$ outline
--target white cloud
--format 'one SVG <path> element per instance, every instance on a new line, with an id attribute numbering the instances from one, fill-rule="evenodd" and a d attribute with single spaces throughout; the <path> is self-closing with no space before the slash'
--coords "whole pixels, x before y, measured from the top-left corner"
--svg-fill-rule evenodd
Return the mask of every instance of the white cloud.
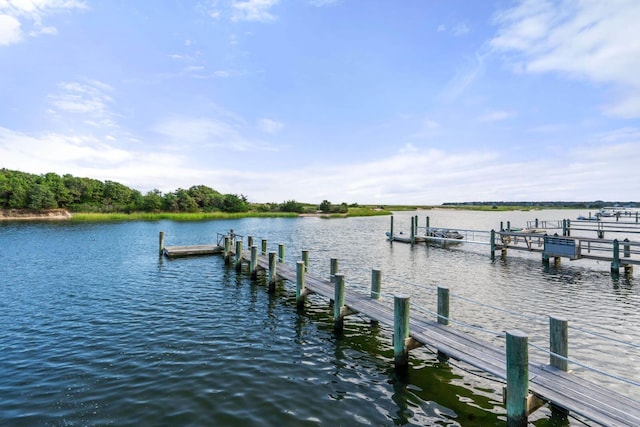
<path id="1" fill-rule="evenodd" d="M 0 45 L 9 45 L 17 43 L 23 40 L 23 27 L 28 26 L 32 28 L 27 31 L 32 38 L 42 34 L 49 35 L 54 35 L 58 33 L 57 28 L 52 26 L 44 26 L 42 22 L 46 16 L 66 10 L 78 9 L 82 9 L 86 8 L 86 3 L 78 0 L 5 0 L 0 2 Z"/>
<path id="2" fill-rule="evenodd" d="M 267 22 L 275 20 L 276 16 L 269 12 L 272 7 L 279 3 L 279 0 L 246 0 L 242 1 L 233 1 L 231 6 L 233 11 L 232 16 L 232 21 L 244 21 Z"/>
<path id="3" fill-rule="evenodd" d="M 85 82 L 62 82 L 58 84 L 59 92 L 48 96 L 50 104 L 54 107 L 50 111 L 55 115 L 65 119 L 71 120 L 78 116 L 85 123 L 97 127 L 117 127 L 115 118 L 116 114 L 111 110 L 111 106 L 114 102 L 113 98 L 109 95 L 113 90 L 112 86 L 96 80 L 90 80 Z"/>
<path id="4" fill-rule="evenodd" d="M 482 122 L 495 122 L 502 121 L 506 120 L 515 116 L 515 112 L 511 111 L 492 110 L 485 113 L 477 118 L 477 121 Z"/>
<path id="5" fill-rule="evenodd" d="M 557 72 L 567 77 L 611 85 L 613 101 L 603 108 L 604 113 L 625 118 L 640 118 L 640 42 L 640 28 L 637 24 L 640 20 L 640 3 L 636 0 L 618 0 L 610 2 L 565 0 L 552 2 L 548 1 L 523 0 L 516 6 L 495 15 L 495 22 L 499 27 L 497 35 L 490 42 L 491 47 L 497 51 L 506 53 L 515 70 L 532 73 Z"/>
<path id="6" fill-rule="evenodd" d="M 266 133 L 273 134 L 278 132 L 284 128 L 284 124 L 280 122 L 273 120 L 264 118 L 259 120 L 258 124 L 258 128 L 262 131 Z"/>
<path id="7" fill-rule="evenodd" d="M 175 142 L 181 144 L 194 144 L 200 147 L 214 147 L 223 148 L 234 151 L 262 150 L 273 151 L 278 150 L 273 145 L 246 136 L 248 132 L 245 122 L 234 117 L 200 118 L 180 116 L 172 116 L 157 123 L 152 127 L 153 131 L 163 136 L 170 142 Z"/>
<path id="8" fill-rule="evenodd" d="M 22 38 L 22 34 L 21 25 L 19 20 L 13 16 L 4 14 L 0 14 L 0 45 L 10 45 L 19 42 Z"/>

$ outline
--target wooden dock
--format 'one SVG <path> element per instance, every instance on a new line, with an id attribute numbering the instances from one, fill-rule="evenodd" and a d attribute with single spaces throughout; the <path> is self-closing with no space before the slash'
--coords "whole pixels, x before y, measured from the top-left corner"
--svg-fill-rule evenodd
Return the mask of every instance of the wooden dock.
<path id="1" fill-rule="evenodd" d="M 337 330 L 342 329 L 346 316 L 358 313 L 393 329 L 394 358 L 398 369 L 408 364 L 409 351 L 424 346 L 436 352 L 445 360 L 449 358 L 463 362 L 507 382 L 504 392 L 508 426 L 526 426 L 528 415 L 544 404 L 550 404 L 553 413 L 566 417 L 568 413 L 607 426 L 640 426 L 640 402 L 601 385 L 575 376 L 568 372 L 567 320 L 550 318 L 551 339 L 549 364 L 528 363 L 528 337 L 520 331 L 508 331 L 506 335 L 506 349 L 449 326 L 449 293 L 447 288 L 438 288 L 438 314 L 433 320 L 417 314 L 409 316 L 409 296 L 395 296 L 393 304 L 380 300 L 381 272 L 372 270 L 370 295 L 345 291 L 344 275 L 338 273 L 337 260 L 331 259 L 330 280 L 307 273 L 308 251 L 303 251 L 301 259 L 293 266 L 284 263 L 284 245 L 279 245 L 279 254 L 266 251 L 266 240 L 262 241 L 261 254 L 249 236 L 250 250 L 244 252 L 242 239 L 225 237 L 219 240 L 225 244 L 172 247 L 164 247 L 164 234 L 160 235 L 161 254 L 168 256 L 186 256 L 213 253 L 223 254 L 226 263 L 235 263 L 235 268 L 240 274 L 246 265 L 253 278 L 261 270 L 267 272 L 270 292 L 275 291 L 277 279 L 295 283 L 298 306 L 303 307 L 306 296 L 313 293 L 328 299 L 333 303 L 334 325 Z M 514 342 L 520 347 L 514 350 Z"/>
<path id="2" fill-rule="evenodd" d="M 531 412 L 544 403 L 550 404 L 557 410 L 569 412 L 606 426 L 640 426 L 640 402 L 595 383 L 577 377 L 560 368 L 552 366 L 554 355 L 549 365 L 528 363 L 528 380 L 527 413 Z M 407 352 L 411 349 L 424 346 L 434 350 L 439 354 L 468 364 L 503 380 L 508 380 L 507 366 L 509 357 L 505 349 L 476 338 L 464 332 L 448 326 L 448 319 L 441 316 L 439 320 L 433 320 L 422 317 L 412 316 L 409 320 L 409 332 L 404 344 Z M 318 294 L 332 301 L 337 301 L 336 283 L 307 273 L 301 273 L 305 268 L 296 268 L 283 263 L 274 264 L 267 256 L 261 255 L 256 258 L 256 269 L 265 270 L 281 279 L 297 283 L 300 299 L 310 293 Z M 397 328 L 397 315 L 393 307 L 375 298 L 379 291 L 372 288 L 371 296 L 348 292 L 344 293 L 343 305 L 334 310 L 334 322 L 339 326 L 344 316 L 359 313 L 390 328 Z M 240 261 L 251 264 L 251 256 L 243 253 Z M 298 264 L 305 264 L 300 260 Z"/>
<path id="3" fill-rule="evenodd" d="M 204 255 L 219 254 L 223 253 L 224 248 L 217 245 L 193 245 L 189 246 L 167 246 L 163 248 L 163 254 L 170 258 L 179 257 L 191 256 Z"/>

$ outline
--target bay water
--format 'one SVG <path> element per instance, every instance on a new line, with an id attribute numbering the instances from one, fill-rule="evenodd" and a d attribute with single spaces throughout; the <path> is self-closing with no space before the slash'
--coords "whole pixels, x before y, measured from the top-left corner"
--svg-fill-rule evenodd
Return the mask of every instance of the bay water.
<path id="1" fill-rule="evenodd" d="M 367 426 L 432 425 L 471 426 L 504 425 L 503 383 L 459 362 L 442 363 L 429 348 L 412 350 L 407 372 L 394 371 L 391 331 L 360 316 L 347 317 L 344 333 L 335 334 L 329 301 L 312 295 L 301 312 L 295 308 L 295 283 L 280 283 L 275 294 L 268 293 L 264 275 L 253 281 L 245 271 L 239 274 L 218 255 L 170 260 L 158 256 L 158 233 L 164 230 L 167 245 L 211 244 L 231 229 L 258 242 L 267 238 L 270 252 L 285 244 L 287 264 L 299 261 L 302 250 L 310 250 L 310 273 L 329 277 L 330 258 L 337 258 L 349 291 L 368 293 L 372 268 L 382 270 L 382 301 L 392 301 L 394 293 L 410 294 L 412 313 L 429 316 L 436 310 L 436 286 L 450 287 L 452 326 L 504 346 L 503 332 L 514 328 L 528 333 L 531 344 L 548 349 L 548 315 L 568 318 L 570 358 L 581 362 L 570 366 L 574 373 L 640 399 L 639 383 L 640 301 L 637 273 L 627 277 L 612 277 L 607 262 L 583 260 L 543 266 L 539 254 L 511 251 L 506 258 L 491 259 L 487 245 L 409 245 L 386 240 L 390 217 L 337 218 L 254 218 L 192 222 L 169 221 L 104 223 L 47 222 L 0 222 L 0 421 L 9 426 L 141 425 L 150 426 Z M 533 219 L 554 220 L 577 217 L 578 211 L 484 212 L 436 210 L 394 214 L 394 229 L 409 231 L 410 217 L 418 213 L 422 226 L 428 214 L 431 226 L 485 230 L 498 229 L 502 220 L 518 227 Z M 529 417 L 533 425 L 543 426 L 555 423 L 546 408 Z M 549 355 L 532 347 L 530 359 L 545 363 Z M 570 417 L 568 425 L 582 425 Z"/>

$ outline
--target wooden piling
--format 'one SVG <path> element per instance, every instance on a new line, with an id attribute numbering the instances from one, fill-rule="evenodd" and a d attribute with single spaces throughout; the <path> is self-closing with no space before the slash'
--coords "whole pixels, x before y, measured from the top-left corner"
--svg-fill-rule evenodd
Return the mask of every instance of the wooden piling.
<path id="1" fill-rule="evenodd" d="M 229 236 L 225 236 L 224 239 L 224 261 L 225 265 L 226 265 L 230 264 L 231 244 L 231 240 Z"/>
<path id="2" fill-rule="evenodd" d="M 304 261 L 298 261 L 296 264 L 296 299 L 297 307 L 300 308 L 304 305 L 305 287 L 305 273 L 306 267 Z"/>
<path id="3" fill-rule="evenodd" d="M 614 239 L 613 244 L 613 259 L 611 263 L 611 272 L 615 274 L 619 274 L 620 264 L 619 243 L 617 239 Z"/>
<path id="4" fill-rule="evenodd" d="M 527 427 L 527 406 L 528 384 L 528 337 L 524 332 L 517 330 L 506 331 L 507 390 L 506 394 L 507 418 L 507 427 Z"/>
<path id="5" fill-rule="evenodd" d="M 240 271 L 242 266 L 242 256 L 243 244 L 242 240 L 236 240 L 235 249 L 235 267 L 236 271 Z"/>
<path id="6" fill-rule="evenodd" d="M 276 252 L 269 252 L 268 256 L 269 266 L 269 273 L 268 288 L 269 292 L 275 292 L 276 276 Z"/>
<path id="7" fill-rule="evenodd" d="M 412 246 L 415 242 L 415 232 L 416 224 L 415 217 L 412 216 L 411 219 L 410 238 L 410 242 Z"/>
<path id="8" fill-rule="evenodd" d="M 372 269 L 371 282 L 371 291 L 370 295 L 372 299 L 380 299 L 381 287 L 381 272 L 380 270 Z"/>
<path id="9" fill-rule="evenodd" d="M 267 241 L 266 239 L 262 239 L 261 242 L 261 254 L 266 256 L 267 254 Z"/>
<path id="10" fill-rule="evenodd" d="M 449 325 L 449 294 L 450 296 L 449 288 L 439 286 L 437 289 L 437 302 L 438 318 L 437 320 L 439 324 L 445 325 Z"/>
<path id="11" fill-rule="evenodd" d="M 492 260 L 495 259 L 495 231 L 493 228 L 490 233 L 490 248 L 491 258 Z M 501 228 L 502 230 L 502 226 L 501 224 Z"/>
<path id="12" fill-rule="evenodd" d="M 343 331 L 344 322 L 343 309 L 344 305 L 345 291 L 344 274 L 336 273 L 334 279 L 334 329 L 337 331 Z"/>
<path id="13" fill-rule="evenodd" d="M 549 320 L 550 350 L 550 365 L 563 371 L 568 371 L 568 321 L 563 318 L 550 316 Z M 556 405 L 550 404 L 552 415 L 555 418 L 566 419 L 568 415 L 568 411 L 565 409 Z"/>
<path id="14" fill-rule="evenodd" d="M 627 258 L 631 256 L 631 251 L 628 238 L 626 238 L 622 241 L 625 242 L 625 243 L 623 247 L 623 256 Z"/>
<path id="15" fill-rule="evenodd" d="M 256 278 L 257 277 L 258 257 L 258 250 L 257 246 L 254 245 L 250 247 L 250 274 L 252 278 Z"/>
<path id="16" fill-rule="evenodd" d="M 390 235 L 389 240 L 392 241 L 393 241 L 394 229 L 394 217 L 395 216 L 391 215 L 390 220 Z"/>
<path id="17" fill-rule="evenodd" d="M 568 363 L 566 359 L 568 356 L 568 321 L 563 318 L 550 316 L 549 320 L 550 332 L 550 365 L 564 371 L 568 371 Z"/>
<path id="18" fill-rule="evenodd" d="M 278 262 L 283 263 L 284 263 L 285 259 L 285 248 L 284 244 L 279 244 L 278 247 Z"/>
<path id="19" fill-rule="evenodd" d="M 338 259 L 334 258 L 331 258 L 330 261 L 330 275 L 331 277 L 335 276 L 338 272 Z"/>
<path id="20" fill-rule="evenodd" d="M 247 239 L 247 247 L 250 248 L 254 245 L 254 240 L 253 236 L 248 236 Z"/>
<path id="21" fill-rule="evenodd" d="M 164 242 L 165 238 L 164 232 L 160 230 L 159 235 L 159 254 L 162 255 L 164 251 L 165 246 Z"/>
<path id="22" fill-rule="evenodd" d="M 408 365 L 408 350 L 406 344 L 406 342 L 409 337 L 409 313 L 410 309 L 409 302 L 409 296 L 403 295 L 396 295 L 394 298 L 394 332 L 393 336 L 394 356 L 395 368 L 406 368 Z"/>
<path id="23" fill-rule="evenodd" d="M 308 271 L 309 265 L 309 251 L 307 250 L 302 250 L 302 260 L 304 263 L 305 267 L 305 271 Z"/>

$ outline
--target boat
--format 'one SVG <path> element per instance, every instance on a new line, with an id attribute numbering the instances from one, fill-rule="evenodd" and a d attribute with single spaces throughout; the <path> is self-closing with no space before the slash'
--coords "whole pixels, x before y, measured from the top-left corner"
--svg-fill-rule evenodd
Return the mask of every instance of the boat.
<path id="1" fill-rule="evenodd" d="M 460 240 L 464 238 L 462 234 L 455 230 L 441 229 L 429 229 L 428 234 L 429 237 L 433 237 L 445 239 Z"/>

